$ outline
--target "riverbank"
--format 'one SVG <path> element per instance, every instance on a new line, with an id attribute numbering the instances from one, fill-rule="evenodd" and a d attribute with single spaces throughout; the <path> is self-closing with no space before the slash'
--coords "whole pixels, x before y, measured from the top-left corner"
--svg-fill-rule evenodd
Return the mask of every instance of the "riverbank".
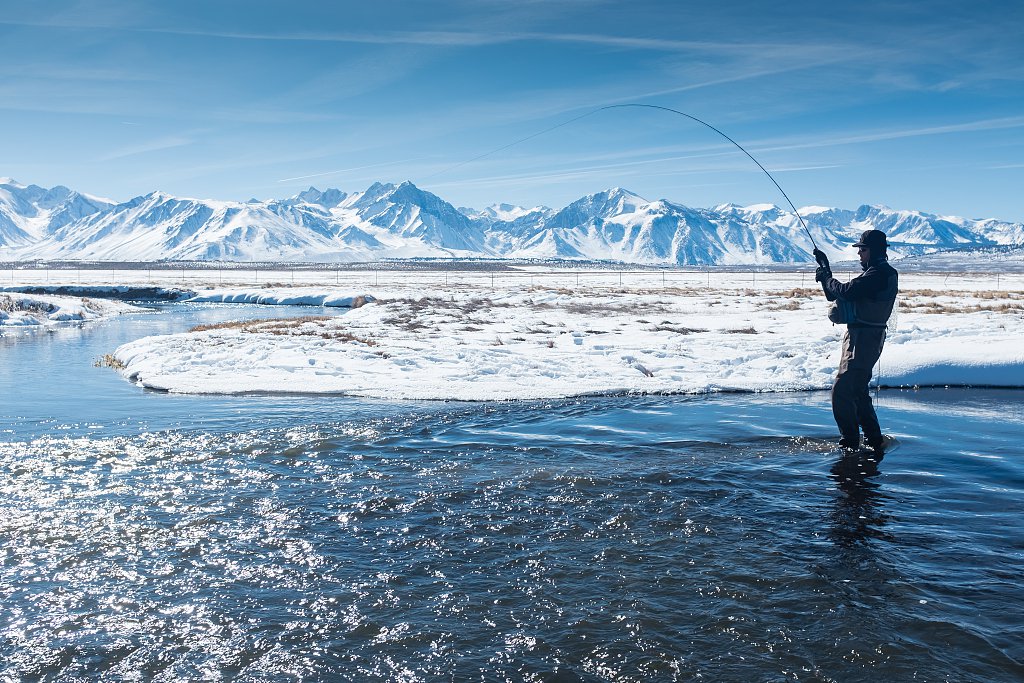
<path id="1" fill-rule="evenodd" d="M 340 315 L 319 315 L 325 309 L 311 308 L 311 315 L 285 320 L 217 325 L 179 334 L 148 337 L 120 346 L 114 353 L 126 377 L 144 387 L 179 393 L 326 393 L 389 399 L 480 400 L 536 399 L 588 395 L 820 390 L 831 386 L 844 329 L 826 321 L 824 299 L 816 288 L 754 289 L 743 287 L 580 288 L 535 286 L 507 292 L 464 284 L 446 287 L 394 287 L 353 291 L 324 288 L 264 288 L 257 290 L 206 290 L 201 301 L 259 301 L 265 304 L 328 300 L 365 303 Z M 883 386 L 1024 386 L 1024 354 L 1018 341 L 1024 318 L 1024 294 L 1017 292 L 956 292 L 906 289 L 877 374 Z"/>
<path id="2" fill-rule="evenodd" d="M 123 302 L 107 299 L 46 294 L 0 293 L 0 329 L 49 327 L 67 323 L 97 320 L 126 313 L 141 311 L 138 307 Z"/>

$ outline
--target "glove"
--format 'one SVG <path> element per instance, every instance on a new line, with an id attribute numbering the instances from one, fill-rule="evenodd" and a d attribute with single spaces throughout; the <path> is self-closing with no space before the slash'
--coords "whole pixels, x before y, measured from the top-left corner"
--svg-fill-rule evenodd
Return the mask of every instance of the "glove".
<path id="1" fill-rule="evenodd" d="M 825 253 L 820 250 L 815 248 L 812 253 L 817 263 L 820 267 L 829 268 L 830 266 L 828 258 Z"/>
<path id="2" fill-rule="evenodd" d="M 832 273 L 828 265 L 823 266 L 819 266 L 816 270 L 815 279 L 816 282 L 823 282 L 831 278 L 832 278 Z"/>

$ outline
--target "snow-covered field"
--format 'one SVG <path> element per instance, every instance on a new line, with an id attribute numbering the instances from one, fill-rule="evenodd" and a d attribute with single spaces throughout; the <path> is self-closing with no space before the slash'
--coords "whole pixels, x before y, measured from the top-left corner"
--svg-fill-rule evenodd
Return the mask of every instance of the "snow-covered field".
<path id="1" fill-rule="evenodd" d="M 113 351 L 127 377 L 143 386 L 175 392 L 208 393 L 277 392 L 334 393 L 396 399 L 501 400 L 628 392 L 788 391 L 828 388 L 833 378 L 843 329 L 826 321 L 824 298 L 806 273 L 559 272 L 519 270 L 514 274 L 477 272 L 344 272 L 345 285 L 331 283 L 334 273 L 321 274 L 322 283 L 293 286 L 283 282 L 257 287 L 219 286 L 216 272 L 191 283 L 165 277 L 163 286 L 191 288 L 196 300 L 312 305 L 304 318 L 233 324 L 133 341 Z M 1003 277 L 997 284 L 993 276 L 907 275 L 903 277 L 899 314 L 876 373 L 884 386 L 965 385 L 1024 386 L 1024 287 Z M 321 306 L 355 306 L 341 315 L 323 316 Z"/>
<path id="2" fill-rule="evenodd" d="M 258 289 L 289 287 L 364 289 L 368 287 L 437 289 L 460 285 L 501 290 L 515 290 L 533 286 L 568 287 L 581 289 L 684 287 L 768 289 L 814 286 L 814 265 L 769 266 L 758 268 L 728 267 L 664 269 L 563 262 L 558 266 L 543 262 L 532 265 L 521 262 L 481 261 L 446 261 L 429 263 L 386 262 L 375 268 L 369 265 L 350 267 L 267 264 L 112 264 L 106 268 L 94 263 L 83 267 L 52 268 L 42 264 L 0 269 L 0 289 L 35 287 L 158 287 L 196 291 L 214 288 L 237 288 Z M 1024 271 L 1005 268 L 1006 264 L 985 260 L 993 268 L 966 267 L 958 271 L 953 263 L 940 263 L 942 267 L 919 272 L 918 259 L 911 262 L 901 260 L 893 263 L 901 273 L 902 286 L 953 291 L 997 290 L 1024 291 Z M 837 277 L 843 280 L 860 272 L 859 264 L 841 262 L 832 264 Z"/>

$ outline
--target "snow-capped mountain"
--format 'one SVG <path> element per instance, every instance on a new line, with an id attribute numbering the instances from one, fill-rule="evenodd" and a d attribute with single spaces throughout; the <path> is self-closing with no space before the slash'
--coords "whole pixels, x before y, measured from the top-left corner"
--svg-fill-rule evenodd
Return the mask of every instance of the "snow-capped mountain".
<path id="1" fill-rule="evenodd" d="M 110 208 L 114 203 L 107 200 L 82 194 L 63 186 L 58 186 L 48 189 L 33 185 L 24 186 L 9 178 L 0 178 L 0 248 L 7 246 L 26 246 L 37 242 L 49 235 L 60 227 Z"/>
<path id="2" fill-rule="evenodd" d="M 483 249 L 483 237 L 465 214 L 432 193 L 424 191 L 407 181 L 398 186 L 376 183 L 349 203 L 343 205 L 337 215 L 340 221 L 363 222 L 386 232 L 388 238 L 396 238 L 404 242 L 404 249 L 426 253 L 413 255 L 454 255 L 479 256 Z"/>
<path id="3" fill-rule="evenodd" d="M 797 215 L 770 204 L 692 208 L 664 199 L 650 201 L 619 187 L 583 197 L 558 210 L 497 204 L 482 210 L 460 209 L 410 183 L 375 183 L 362 192 L 309 189 L 290 198 L 236 202 L 177 198 L 158 191 L 117 204 L 58 186 L 48 189 L 0 178 L 0 260 L 191 260 L 355 262 L 394 258 L 542 258 L 606 260 L 648 264 L 698 265 L 809 262 L 811 247 L 804 226 L 821 249 L 838 261 L 855 257 L 850 247 L 864 229 L 882 229 L 889 235 L 892 257 L 941 251 L 1024 245 L 1024 224 L 993 220 L 974 220 L 864 205 L 855 210 L 807 206 Z"/>

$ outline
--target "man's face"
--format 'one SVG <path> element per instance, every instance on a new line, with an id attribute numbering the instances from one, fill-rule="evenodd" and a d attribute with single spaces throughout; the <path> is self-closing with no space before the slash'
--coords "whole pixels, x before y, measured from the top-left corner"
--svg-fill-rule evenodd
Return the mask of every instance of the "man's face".
<path id="1" fill-rule="evenodd" d="M 867 265 L 870 259 L 870 247 L 862 246 L 858 248 L 858 254 L 860 261 L 862 265 Z"/>

